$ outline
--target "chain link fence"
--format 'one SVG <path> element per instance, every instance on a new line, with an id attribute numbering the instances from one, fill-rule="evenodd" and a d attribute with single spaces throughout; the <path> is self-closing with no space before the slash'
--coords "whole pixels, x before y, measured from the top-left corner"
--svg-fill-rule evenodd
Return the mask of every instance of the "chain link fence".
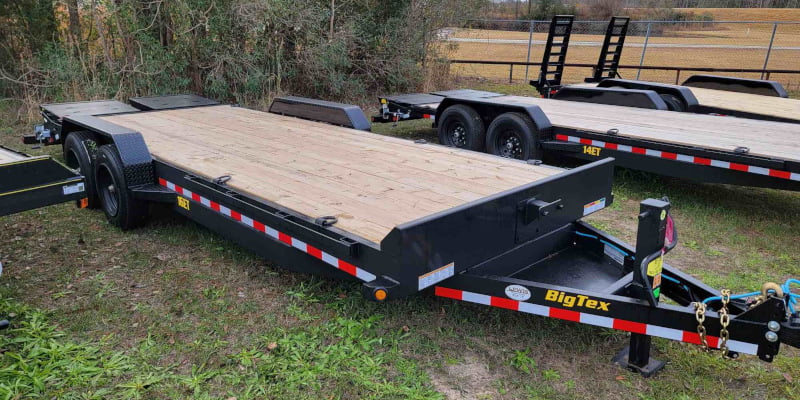
<path id="1" fill-rule="evenodd" d="M 698 72 L 779 81 L 789 90 L 800 91 L 800 22 L 641 21 L 631 21 L 620 61 L 622 78 L 647 80 L 668 83 L 681 82 L 690 75 Z M 457 60 L 497 61 L 524 63 L 541 61 L 551 21 L 499 20 L 470 20 L 461 28 L 452 28 L 441 31 L 441 38 L 451 45 L 450 59 Z M 566 63 L 586 65 L 565 68 L 563 83 L 578 83 L 592 74 L 591 65 L 597 64 L 608 21 L 574 21 Z M 452 68 L 456 75 L 517 82 L 537 79 L 539 66 L 467 64 L 455 62 Z"/>

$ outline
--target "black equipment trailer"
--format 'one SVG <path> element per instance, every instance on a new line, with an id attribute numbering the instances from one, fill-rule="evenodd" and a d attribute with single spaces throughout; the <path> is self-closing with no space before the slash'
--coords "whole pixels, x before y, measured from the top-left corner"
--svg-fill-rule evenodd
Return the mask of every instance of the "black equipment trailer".
<path id="1" fill-rule="evenodd" d="M 553 17 L 541 64 L 539 78 L 530 82 L 543 97 L 573 101 L 621 105 L 640 108 L 665 109 L 672 111 L 707 114 L 792 123 L 800 123 L 800 99 L 788 99 L 788 94 L 781 84 L 775 81 L 708 75 L 694 75 L 685 80 L 682 85 L 623 79 L 619 73 L 619 63 L 628 30 L 629 17 L 614 17 L 609 21 L 598 61 L 593 70 L 593 75 L 585 79 L 586 84 L 562 85 L 562 79 L 574 16 L 559 15 Z M 632 92 L 628 97 L 622 95 L 623 90 Z M 649 99 L 641 93 L 650 92 Z"/>
<path id="2" fill-rule="evenodd" d="M 111 223 L 128 230 L 145 222 L 149 203 L 161 201 L 188 218 L 289 269 L 361 281 L 365 298 L 382 302 L 432 288 L 437 296 L 630 332 L 631 344 L 616 357 L 614 362 L 648 376 L 665 365 L 649 357 L 652 336 L 718 348 L 730 355 L 747 353 L 771 362 L 781 343 L 800 347 L 800 317 L 786 313 L 787 294 L 766 285 L 758 303 L 713 300 L 718 291 L 664 263 L 664 256 L 677 244 L 668 201 L 651 199 L 642 202 L 635 248 L 581 221 L 583 217 L 611 205 L 612 159 L 604 159 L 569 171 L 462 150 L 365 133 L 366 119 L 357 107 L 298 98 L 278 98 L 268 113 L 217 105 L 97 116 L 85 115 L 63 117 L 60 133 L 66 148 L 75 134 L 95 155 L 78 158 L 89 163 L 80 168 L 93 171 L 99 203 Z M 708 309 L 692 305 L 705 299 Z M 662 296 L 671 299 L 675 304 L 661 302 Z"/>
<path id="3" fill-rule="evenodd" d="M 798 191 L 800 187 L 800 125 L 775 122 L 667 112 L 662 109 L 645 109 L 626 107 L 627 103 L 646 100 L 659 101 L 658 95 L 648 91 L 630 92 L 622 90 L 609 94 L 622 106 L 505 95 L 482 91 L 457 90 L 422 94 L 400 95 L 381 98 L 381 113 L 373 118 L 373 122 L 394 122 L 425 117 L 433 120 L 442 144 L 525 160 L 541 160 L 547 156 L 566 157 L 590 161 L 613 156 L 618 166 L 708 183 L 720 183 Z"/>
<path id="4" fill-rule="evenodd" d="M 82 176 L 61 165 L 49 156 L 39 156 L 35 157 L 0 146 L 0 217 L 11 214 L 69 201 L 80 201 L 86 197 L 84 180 Z"/>
<path id="5" fill-rule="evenodd" d="M 33 157 L 21 152 L 0 146 L 0 217 L 16 213 L 75 200 L 79 207 L 84 207 L 86 203 L 85 199 L 86 195 L 85 184 L 83 177 L 52 159 L 50 156 L 39 156 Z M 0 330 L 9 327 L 9 320 L 0 317 Z M 2 274 L 2 263 L 0 263 L 0 274 Z"/>

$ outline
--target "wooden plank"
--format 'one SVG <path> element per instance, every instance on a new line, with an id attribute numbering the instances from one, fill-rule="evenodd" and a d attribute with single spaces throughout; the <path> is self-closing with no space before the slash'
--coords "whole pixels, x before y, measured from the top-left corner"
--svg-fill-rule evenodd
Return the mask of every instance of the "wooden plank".
<path id="1" fill-rule="evenodd" d="M 618 129 L 620 136 L 733 152 L 736 147 L 749 147 L 751 155 L 795 161 L 800 161 L 800 124 L 783 123 L 737 118 L 643 109 L 528 97 L 506 96 L 491 100 L 513 103 L 538 105 L 554 125 L 592 132 L 604 133 L 611 129 Z"/>
<path id="2" fill-rule="evenodd" d="M 738 111 L 773 117 L 800 119 L 800 100 L 750 94 L 711 89 L 692 87 L 685 87 L 691 90 L 700 105 L 705 106 L 718 108 L 724 110 Z M 596 83 L 584 83 L 571 85 L 577 87 L 597 87 Z"/>
<path id="3" fill-rule="evenodd" d="M 228 185 L 238 191 L 271 201 L 313 218 L 326 215 L 339 216 L 337 227 L 377 243 L 397 225 L 557 174 L 561 170 L 548 167 L 536 166 L 483 154 L 428 144 L 422 145 L 405 140 L 288 117 L 229 106 L 215 106 L 199 108 L 100 117 L 105 120 L 141 132 L 154 157 L 207 178 L 232 175 Z"/>
<path id="4" fill-rule="evenodd" d="M 689 87 L 701 105 L 723 109 L 741 111 L 760 115 L 784 118 L 791 118 L 800 119 L 800 100 L 727 91 L 693 87 Z"/>
<path id="5" fill-rule="evenodd" d="M 0 164 L 12 162 L 22 160 L 24 160 L 26 157 L 12 151 L 0 148 Z"/>

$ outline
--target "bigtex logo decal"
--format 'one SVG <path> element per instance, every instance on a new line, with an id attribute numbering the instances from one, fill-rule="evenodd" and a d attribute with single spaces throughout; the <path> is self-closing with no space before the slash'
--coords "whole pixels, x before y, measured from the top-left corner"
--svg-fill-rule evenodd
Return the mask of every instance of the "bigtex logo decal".
<path id="1" fill-rule="evenodd" d="M 578 307 L 582 307 L 604 311 L 609 311 L 608 306 L 609 308 L 610 303 L 592 299 L 588 296 L 582 295 L 573 296 L 556 290 L 548 290 L 545 296 L 545 300 L 559 303 L 564 306 L 570 308 L 577 306 Z"/>

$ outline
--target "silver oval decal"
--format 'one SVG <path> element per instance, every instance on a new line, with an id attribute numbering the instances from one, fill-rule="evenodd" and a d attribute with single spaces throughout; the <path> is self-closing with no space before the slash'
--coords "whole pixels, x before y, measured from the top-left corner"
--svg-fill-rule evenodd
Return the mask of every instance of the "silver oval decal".
<path id="1" fill-rule="evenodd" d="M 505 292 L 506 296 L 514 300 L 520 301 L 524 301 L 530 299 L 531 295 L 531 291 L 525 287 L 520 285 L 513 284 L 506 287 Z"/>

